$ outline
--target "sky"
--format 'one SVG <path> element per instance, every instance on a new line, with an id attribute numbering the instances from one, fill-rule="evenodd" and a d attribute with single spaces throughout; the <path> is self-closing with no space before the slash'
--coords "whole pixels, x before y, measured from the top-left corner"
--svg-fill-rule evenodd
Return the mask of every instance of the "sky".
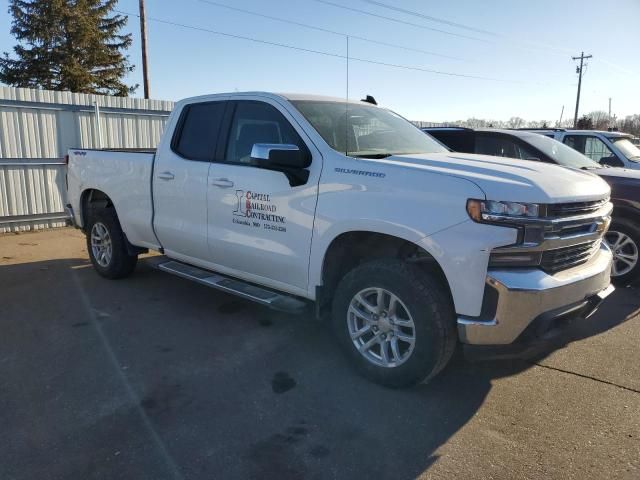
<path id="1" fill-rule="evenodd" d="M 372 94 L 379 103 L 411 119 L 437 122 L 477 118 L 504 120 L 517 116 L 530 120 L 558 120 L 564 105 L 564 119 L 573 117 L 577 85 L 576 62 L 571 59 L 583 52 L 593 55 L 585 68 L 580 113 L 606 109 L 612 97 L 612 113 L 620 117 L 640 112 L 640 0 L 447 0 L 325 0 L 278 0 L 146 0 L 151 98 L 171 100 L 208 93 L 257 90 L 347 96 L 357 99 Z M 125 31 L 133 33 L 134 42 L 128 53 L 136 69 L 125 81 L 129 84 L 142 84 L 138 17 L 131 16 Z M 16 42 L 9 32 L 8 0 L 0 0 L 0 52 L 10 51 Z M 344 34 L 329 33 L 220 7 L 224 5 Z M 120 0 L 117 9 L 137 15 L 138 0 Z M 214 31 L 308 50 L 304 51 L 210 33 Z M 374 44 L 362 38 L 393 45 Z M 143 96 L 142 86 L 133 96 Z"/>

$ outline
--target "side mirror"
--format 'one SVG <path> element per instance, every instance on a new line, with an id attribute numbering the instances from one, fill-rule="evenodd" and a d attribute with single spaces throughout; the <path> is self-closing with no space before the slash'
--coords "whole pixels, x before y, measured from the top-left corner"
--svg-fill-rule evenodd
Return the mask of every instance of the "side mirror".
<path id="1" fill-rule="evenodd" d="M 308 152 L 302 152 L 298 146 L 291 144 L 277 144 L 257 143 L 253 145 L 251 153 L 251 160 L 257 165 L 263 165 L 266 167 L 273 167 L 301 169 L 309 167 L 311 163 L 311 158 Z"/>
<path id="2" fill-rule="evenodd" d="M 607 165 L 613 167 L 624 167 L 624 163 L 618 158 L 614 155 L 611 156 L 603 157 L 602 157 L 599 162 L 599 163 L 603 165 Z"/>

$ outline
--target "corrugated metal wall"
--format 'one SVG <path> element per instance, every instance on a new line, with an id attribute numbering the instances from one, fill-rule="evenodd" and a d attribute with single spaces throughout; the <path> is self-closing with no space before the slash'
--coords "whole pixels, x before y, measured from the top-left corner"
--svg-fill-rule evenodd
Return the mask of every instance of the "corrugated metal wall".
<path id="1" fill-rule="evenodd" d="M 173 107 L 173 102 L 132 98 L 113 97 L 5 87 L 0 87 L 0 233 L 65 225 L 65 168 L 63 158 L 69 148 L 155 148 L 159 141 L 168 115 Z M 96 102 L 100 113 L 96 115 Z"/>

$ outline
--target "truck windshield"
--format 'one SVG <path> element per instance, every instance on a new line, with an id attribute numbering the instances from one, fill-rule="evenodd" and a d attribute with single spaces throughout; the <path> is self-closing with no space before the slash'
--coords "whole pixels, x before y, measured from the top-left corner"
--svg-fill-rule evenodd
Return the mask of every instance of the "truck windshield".
<path id="1" fill-rule="evenodd" d="M 602 168 L 602 165 L 592 160 L 584 155 L 560 142 L 542 135 L 532 133 L 519 137 L 523 140 L 544 153 L 557 163 L 561 165 L 573 168 L 586 169 L 595 169 Z"/>
<path id="2" fill-rule="evenodd" d="M 292 101 L 293 104 L 333 149 L 349 156 L 368 158 L 383 158 L 393 155 L 448 152 L 448 150 L 402 117 L 386 109 L 366 105 L 325 101 L 301 101 Z"/>
<path id="3" fill-rule="evenodd" d="M 631 142 L 629 138 L 620 138 L 618 139 L 611 139 L 616 147 L 620 150 L 627 159 L 637 162 L 640 162 L 640 149 L 635 145 Z"/>

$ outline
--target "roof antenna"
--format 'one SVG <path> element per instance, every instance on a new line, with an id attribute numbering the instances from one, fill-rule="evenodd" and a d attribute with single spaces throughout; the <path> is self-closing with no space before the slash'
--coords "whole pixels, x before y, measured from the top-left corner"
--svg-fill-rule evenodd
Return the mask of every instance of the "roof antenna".
<path id="1" fill-rule="evenodd" d="M 378 104 L 374 97 L 370 95 L 366 95 L 366 98 L 361 100 L 361 101 L 375 105 L 379 105 Z"/>
<path id="2" fill-rule="evenodd" d="M 349 133 L 349 115 L 348 111 L 349 99 L 349 36 L 347 35 L 345 36 L 346 42 L 346 91 L 345 114 L 345 156 L 348 156 L 349 147 L 348 143 L 349 139 L 348 131 Z"/>

